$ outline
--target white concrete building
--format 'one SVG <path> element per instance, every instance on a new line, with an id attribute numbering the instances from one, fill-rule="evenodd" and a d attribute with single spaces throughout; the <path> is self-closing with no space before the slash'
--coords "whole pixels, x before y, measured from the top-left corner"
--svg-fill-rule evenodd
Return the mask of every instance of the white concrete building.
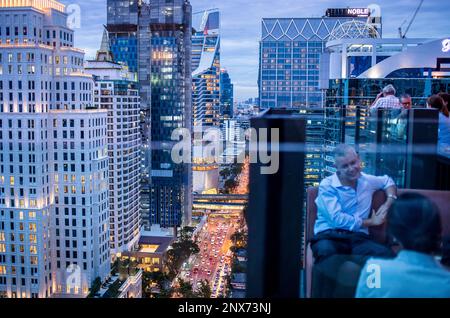
<path id="1" fill-rule="evenodd" d="M 92 108 L 93 81 L 91 76 L 83 73 L 83 52 L 73 47 L 73 31 L 66 27 L 67 16 L 63 5 L 53 0 L 0 0 L 0 220 L 0 296 L 25 298 L 34 297 L 84 297 L 95 278 L 105 279 L 110 270 L 108 214 L 108 185 L 107 172 L 108 166 L 106 124 L 106 111 Z"/>
<path id="2" fill-rule="evenodd" d="M 141 141 L 139 133 L 139 122 L 140 100 L 134 75 L 123 65 L 114 63 L 110 52 L 108 38 L 105 30 L 101 47 L 98 52 L 96 60 L 86 62 L 86 72 L 94 75 L 94 108 L 108 110 L 108 135 L 109 175 L 110 241 L 111 255 L 114 259 L 118 253 L 129 251 L 138 243 L 141 225 L 139 209 L 139 195 L 140 147 Z"/>

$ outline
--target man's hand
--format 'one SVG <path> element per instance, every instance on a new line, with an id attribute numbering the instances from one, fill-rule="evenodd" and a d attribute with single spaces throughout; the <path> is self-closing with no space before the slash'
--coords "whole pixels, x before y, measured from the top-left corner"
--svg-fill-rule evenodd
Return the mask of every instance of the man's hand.
<path id="1" fill-rule="evenodd" d="M 384 205 L 380 207 L 381 208 L 377 211 L 373 210 L 370 218 L 363 221 L 363 226 L 367 227 L 376 226 L 382 225 L 385 221 L 388 209 L 388 206 L 387 208 L 383 208 Z"/>
<path id="2" fill-rule="evenodd" d="M 376 99 L 375 99 L 370 107 L 372 110 L 373 108 L 379 99 L 384 96 L 383 92 L 380 92 L 376 97 Z"/>

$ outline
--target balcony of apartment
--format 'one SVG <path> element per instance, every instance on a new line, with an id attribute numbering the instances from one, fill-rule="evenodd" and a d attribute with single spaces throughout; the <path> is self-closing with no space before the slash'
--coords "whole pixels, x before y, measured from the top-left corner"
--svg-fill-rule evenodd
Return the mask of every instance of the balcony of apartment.
<path id="1" fill-rule="evenodd" d="M 304 144 L 307 138 L 307 119 L 295 110 L 281 110 L 271 109 L 251 120 L 252 128 L 279 128 L 278 152 L 274 146 L 275 139 L 269 139 L 268 149 L 278 166 L 274 173 L 263 173 L 263 168 L 269 166 L 255 159 L 250 166 L 250 181 L 249 208 L 246 216 L 249 234 L 246 297 L 292 298 L 311 297 L 313 288 L 318 289 L 322 288 L 312 277 L 314 261 L 309 242 L 313 235 L 313 229 L 317 214 L 316 200 L 318 192 L 316 187 L 309 188 L 307 192 L 302 191 L 307 181 L 304 170 L 308 168 Z M 335 109 L 331 112 L 335 117 L 328 117 L 324 124 L 326 133 L 328 124 L 333 131 L 329 139 L 323 141 L 323 155 L 325 176 L 334 173 L 332 149 L 338 144 L 346 142 L 354 146 L 362 159 L 365 173 L 377 175 L 389 175 L 397 185 L 399 195 L 409 192 L 419 193 L 434 203 L 437 207 L 442 224 L 443 247 L 435 256 L 436 265 L 449 259 L 450 217 L 450 151 L 446 153 L 439 151 L 438 138 L 438 114 L 436 110 L 420 108 L 403 111 L 380 110 L 368 115 L 367 106 L 352 107 L 353 121 L 342 120 L 346 109 Z M 358 282 L 359 272 L 353 269 L 353 279 L 348 279 L 338 276 L 337 281 L 343 284 L 349 284 L 352 293 L 348 294 L 348 288 L 340 297 L 355 297 L 354 291 Z M 390 237 L 385 226 L 379 226 L 369 233 L 373 239 L 386 243 Z M 385 192 L 375 192 L 371 206 L 376 209 L 386 200 Z M 259 146 L 257 142 L 250 151 L 250 157 L 259 155 L 258 150 Z M 397 244 L 392 246 L 397 252 L 403 249 Z M 402 277 L 398 277 L 399 284 Z"/>

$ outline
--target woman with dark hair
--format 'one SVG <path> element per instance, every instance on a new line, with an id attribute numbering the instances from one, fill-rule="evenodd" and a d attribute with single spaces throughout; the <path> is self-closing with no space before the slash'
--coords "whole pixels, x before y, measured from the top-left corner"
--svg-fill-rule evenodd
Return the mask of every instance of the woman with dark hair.
<path id="1" fill-rule="evenodd" d="M 445 156 L 450 156 L 450 121 L 449 112 L 446 105 L 444 100 L 441 96 L 437 95 L 432 95 L 434 96 L 429 97 L 427 101 L 427 106 L 430 108 L 434 108 L 439 111 L 438 140 L 438 152 Z"/>
<path id="2" fill-rule="evenodd" d="M 361 272 L 356 294 L 356 298 L 421 298 L 426 297 L 439 298 L 450 297 L 450 271 L 446 270 L 434 257 L 434 254 L 441 251 L 441 221 L 437 206 L 424 196 L 416 193 L 405 193 L 391 206 L 387 218 L 388 234 L 401 245 L 402 249 L 396 258 L 390 260 L 384 259 L 369 259 Z"/>
<path id="3" fill-rule="evenodd" d="M 445 108 L 443 111 L 444 115 L 447 117 L 449 117 L 449 110 L 450 104 L 449 106 L 450 98 L 450 94 L 443 92 L 442 92 L 437 95 L 439 96 L 443 99 Z"/>

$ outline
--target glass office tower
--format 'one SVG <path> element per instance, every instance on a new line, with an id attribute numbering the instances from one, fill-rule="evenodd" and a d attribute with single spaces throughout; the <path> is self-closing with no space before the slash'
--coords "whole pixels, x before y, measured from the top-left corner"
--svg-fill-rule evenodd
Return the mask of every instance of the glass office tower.
<path id="1" fill-rule="evenodd" d="M 258 80 L 260 104 L 261 109 L 286 107 L 287 108 L 322 106 L 322 93 L 319 88 L 319 76 L 321 55 L 324 51 L 326 43 L 333 32 L 338 29 L 346 22 L 366 22 L 368 17 L 324 17 L 322 18 L 270 18 L 262 20 L 262 33 L 260 47 L 259 80 Z"/>
<path id="2" fill-rule="evenodd" d="M 116 60 L 127 64 L 131 71 L 136 70 L 138 74 L 139 92 L 141 99 L 141 132 L 142 138 L 141 163 L 141 209 L 144 218 L 143 222 L 146 228 L 154 224 L 164 227 L 175 227 L 190 223 L 192 182 L 190 163 L 174 164 L 171 158 L 171 150 L 175 143 L 171 138 L 173 130 L 177 128 L 187 128 L 190 132 L 192 125 L 191 104 L 192 100 L 191 53 L 192 10 L 188 0 L 157 0 L 153 1 L 117 0 L 108 0 L 108 30 L 110 34 L 111 49 Z"/>
<path id="3" fill-rule="evenodd" d="M 107 28 L 109 35 L 111 51 L 115 61 L 125 63 L 131 72 L 137 73 L 138 63 L 138 41 L 137 34 L 138 14 L 139 10 L 138 1 L 134 0 L 107 0 Z"/>
<path id="4" fill-rule="evenodd" d="M 220 76 L 220 112 L 221 118 L 226 119 L 233 118 L 233 110 L 234 100 L 233 85 L 231 79 L 227 70 L 223 69 L 222 68 Z"/>
<path id="5" fill-rule="evenodd" d="M 151 42 L 151 135 L 152 139 L 151 154 L 151 160 L 152 168 L 151 172 L 150 205 L 150 225 L 157 224 L 164 228 L 171 227 L 177 227 L 183 224 L 189 224 L 191 219 L 192 201 L 192 172 L 190 163 L 175 164 L 171 157 L 171 151 L 176 142 L 171 139 L 172 133 L 176 128 L 187 128 L 190 132 L 192 128 L 192 109 L 191 49 L 192 9 L 188 0 L 157 0 L 143 5 L 150 18 Z"/>
<path id="6" fill-rule="evenodd" d="M 195 32 L 192 37 L 192 59 L 193 107 L 193 122 L 194 128 L 211 127 L 218 127 L 220 119 L 219 115 L 220 107 L 220 30 L 220 13 L 216 8 L 195 14 L 197 19 L 201 16 L 201 21 L 198 25 L 194 25 Z"/>

